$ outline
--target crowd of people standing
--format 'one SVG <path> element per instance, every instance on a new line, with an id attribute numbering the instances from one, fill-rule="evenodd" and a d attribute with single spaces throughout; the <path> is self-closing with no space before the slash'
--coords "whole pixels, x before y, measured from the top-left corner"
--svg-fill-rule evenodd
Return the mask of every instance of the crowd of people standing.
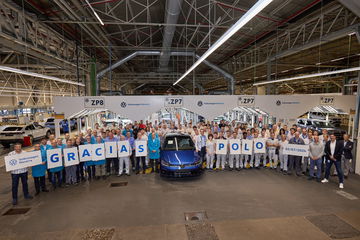
<path id="1" fill-rule="evenodd" d="M 54 190 L 60 187 L 68 187 L 82 182 L 103 179 L 111 175 L 124 176 L 132 173 L 141 174 L 159 172 L 160 149 L 165 135 L 170 132 L 178 132 L 191 135 L 196 147 L 196 151 L 203 161 L 205 169 L 212 171 L 251 169 L 269 168 L 278 170 L 287 175 L 297 174 L 297 176 L 308 175 L 308 179 L 324 183 L 328 183 L 332 165 L 334 164 L 339 181 L 339 187 L 344 188 L 344 178 L 347 178 L 351 169 L 352 152 L 353 144 L 348 135 L 344 135 L 342 140 L 324 130 L 320 133 L 311 129 L 301 128 L 294 125 L 289 127 L 280 123 L 271 126 L 265 125 L 260 128 L 256 124 L 252 127 L 234 121 L 226 122 L 222 120 L 218 123 L 212 122 L 200 122 L 195 125 L 191 122 L 183 124 L 172 122 L 168 124 L 164 122 L 160 123 L 155 123 L 139 121 L 125 126 L 109 126 L 96 123 L 93 129 L 87 129 L 86 133 L 81 132 L 73 137 L 67 134 L 62 138 L 56 139 L 54 135 L 50 135 L 49 139 L 43 138 L 40 143 L 34 145 L 34 151 L 40 150 L 42 155 L 42 164 L 32 167 L 31 171 L 34 181 L 36 195 L 49 191 L 46 185 L 46 175 Z M 93 144 L 118 141 L 129 141 L 132 153 L 125 157 L 108 158 L 98 161 L 91 161 L 81 162 L 77 165 L 47 169 L 47 160 L 46 151 L 50 149 L 78 147 L 85 144 Z M 245 139 L 251 139 L 263 138 L 266 142 L 266 153 L 255 153 L 251 155 L 239 154 L 216 154 L 216 140 Z M 18 204 L 18 191 L 19 179 L 22 183 L 24 196 L 28 200 L 33 197 L 29 194 L 27 181 L 28 175 L 28 168 L 23 168 L 11 172 L 12 180 L 12 196 L 14 205 Z M 292 144 L 309 145 L 309 157 L 286 155 L 283 151 L 285 144 Z M 140 140 L 148 142 L 148 157 L 135 157 L 135 142 Z M 9 155 L 22 153 L 21 144 L 15 144 L 14 149 Z"/>

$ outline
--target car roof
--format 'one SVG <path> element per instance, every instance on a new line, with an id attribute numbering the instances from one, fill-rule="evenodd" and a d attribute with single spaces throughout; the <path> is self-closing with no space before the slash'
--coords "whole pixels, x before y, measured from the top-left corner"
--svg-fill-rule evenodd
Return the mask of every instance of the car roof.
<path id="1" fill-rule="evenodd" d="M 190 138 L 190 135 L 185 133 L 174 132 L 170 132 L 166 134 L 165 137 L 172 136 L 170 137 L 183 136 L 189 136 Z"/>

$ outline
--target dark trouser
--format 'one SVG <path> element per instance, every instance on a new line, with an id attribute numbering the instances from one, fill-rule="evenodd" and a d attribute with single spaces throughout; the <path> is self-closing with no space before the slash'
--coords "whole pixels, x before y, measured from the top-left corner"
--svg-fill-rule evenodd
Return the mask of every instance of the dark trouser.
<path id="1" fill-rule="evenodd" d="M 300 156 L 289 155 L 289 165 L 288 172 L 291 173 L 295 167 L 296 174 L 300 174 L 301 172 L 301 163 L 302 157 Z"/>
<path id="2" fill-rule="evenodd" d="M 140 156 L 142 157 L 136 157 L 136 170 L 134 171 L 139 172 L 140 168 L 140 160 L 142 164 L 142 168 L 144 172 L 146 169 L 146 157 L 144 156 Z"/>
<path id="3" fill-rule="evenodd" d="M 54 188 L 59 187 L 61 187 L 62 183 L 62 171 L 57 171 L 59 172 L 53 172 L 52 175 L 52 184 Z M 57 178 L 57 182 L 56 180 Z"/>
<path id="4" fill-rule="evenodd" d="M 49 182 L 51 182 L 52 176 L 52 172 L 51 174 L 50 169 L 47 169 L 48 177 Z"/>
<path id="5" fill-rule="evenodd" d="M 343 183 L 343 174 L 341 166 L 341 161 L 338 161 L 326 160 L 326 164 L 325 179 L 329 179 L 331 167 L 332 167 L 332 164 L 336 164 L 335 165 L 339 180 L 339 183 Z"/>
<path id="6" fill-rule="evenodd" d="M 29 195 L 27 179 L 28 177 L 28 172 L 24 172 L 26 173 L 16 174 L 11 174 L 12 178 L 12 195 L 13 199 L 17 200 L 18 196 L 18 191 L 19 179 L 21 179 L 23 191 L 24 197 L 30 196 Z"/>
<path id="7" fill-rule="evenodd" d="M 81 179 L 82 181 L 84 178 L 84 162 L 80 162 L 77 168 L 76 174 L 77 178 L 77 180 L 79 183 Z"/>
<path id="8" fill-rule="evenodd" d="M 95 178 L 95 165 L 90 165 L 92 166 L 87 166 L 88 179 L 91 179 Z"/>
<path id="9" fill-rule="evenodd" d="M 201 160 L 201 162 L 204 162 L 205 160 L 206 152 L 206 148 L 204 145 L 204 148 L 203 146 L 199 152 L 199 156 Z"/>
<path id="10" fill-rule="evenodd" d="M 131 165 L 132 169 L 134 170 L 136 166 L 135 159 L 135 150 L 133 150 L 131 156 L 130 155 Z"/>
<path id="11" fill-rule="evenodd" d="M 152 167 L 154 172 L 158 172 L 159 159 L 150 159 L 150 164 L 152 164 Z"/>
<path id="12" fill-rule="evenodd" d="M 107 174 L 110 174 L 111 172 L 111 163 L 112 163 L 114 170 L 114 171 L 116 175 L 119 171 L 119 159 L 117 158 L 106 158 L 106 170 Z"/>
<path id="13" fill-rule="evenodd" d="M 42 191 L 46 190 L 45 181 L 45 176 L 40 176 L 42 177 L 34 177 L 34 183 L 37 194 L 38 193 L 39 193 L 41 189 Z"/>
<path id="14" fill-rule="evenodd" d="M 321 178 L 321 175 L 322 171 L 321 173 L 322 162 L 322 158 L 321 158 L 314 160 L 310 159 L 310 166 L 309 173 L 310 177 L 314 177 L 314 168 L 316 164 L 317 169 L 316 178 L 319 179 Z"/>

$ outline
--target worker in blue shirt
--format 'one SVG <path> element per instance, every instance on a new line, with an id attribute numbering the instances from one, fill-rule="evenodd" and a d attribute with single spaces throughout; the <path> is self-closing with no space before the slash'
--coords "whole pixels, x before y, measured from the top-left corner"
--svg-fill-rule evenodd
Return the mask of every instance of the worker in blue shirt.
<path id="1" fill-rule="evenodd" d="M 96 175 L 96 179 L 100 179 L 102 177 L 104 180 L 106 177 L 105 165 L 106 161 L 105 159 L 101 159 L 103 160 L 94 161 Z M 99 144 L 104 143 L 104 140 L 99 136 L 97 136 L 96 140 L 96 144 Z"/>
<path id="2" fill-rule="evenodd" d="M 42 163 L 38 165 L 32 167 L 32 175 L 34 179 L 34 183 L 36 192 L 35 196 L 40 194 L 40 190 L 44 192 L 48 192 L 48 190 L 46 188 L 45 181 L 45 177 L 47 166 L 47 160 L 46 151 L 43 147 L 43 149 L 41 149 L 40 144 L 35 144 L 34 147 L 34 151 L 41 151 Z"/>
<path id="3" fill-rule="evenodd" d="M 58 187 L 62 188 L 62 172 L 64 168 L 63 166 L 58 166 L 60 167 L 51 168 L 50 171 L 52 176 L 51 180 L 54 190 Z M 56 140 L 52 140 L 51 143 L 51 145 L 49 149 L 55 149 L 59 148 L 63 149 L 63 146 L 61 145 L 59 146 Z M 61 160 L 62 162 L 62 157 Z"/>
<path id="4" fill-rule="evenodd" d="M 154 132 L 152 132 L 148 139 L 148 146 L 150 163 L 152 166 L 154 172 L 158 172 L 158 168 L 160 155 L 160 140 L 158 135 Z"/>
<path id="5" fill-rule="evenodd" d="M 111 163 L 113 167 L 113 169 L 112 173 L 117 175 L 119 172 L 119 160 L 116 156 L 116 158 L 106 158 L 106 171 L 108 176 L 110 175 L 111 171 Z M 104 142 L 116 142 L 120 140 L 116 137 L 115 137 L 113 132 L 109 132 L 108 138 L 104 139 Z"/>
<path id="6" fill-rule="evenodd" d="M 94 179 L 95 177 L 95 166 L 94 161 L 86 161 L 84 164 L 86 171 L 88 175 L 88 180 Z M 89 135 L 86 136 L 86 142 L 85 140 L 84 145 L 90 144 L 94 144 L 92 142 L 91 136 Z"/>
<path id="7" fill-rule="evenodd" d="M 129 127 L 131 126 L 127 125 L 122 132 L 122 135 L 126 136 L 128 131 L 129 132 L 130 132 L 131 137 L 133 137 L 133 129 Z"/>

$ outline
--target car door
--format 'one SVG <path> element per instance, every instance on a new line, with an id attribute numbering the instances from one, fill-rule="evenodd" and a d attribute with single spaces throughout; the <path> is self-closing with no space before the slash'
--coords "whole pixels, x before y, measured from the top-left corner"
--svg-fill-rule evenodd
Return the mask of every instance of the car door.
<path id="1" fill-rule="evenodd" d="M 38 124 L 35 128 L 36 134 L 36 138 L 40 138 L 46 135 L 45 130 L 45 128 L 43 126 L 39 125 Z"/>
<path id="2" fill-rule="evenodd" d="M 30 135 L 34 137 L 35 139 L 34 133 L 35 135 L 35 126 L 34 128 L 33 124 L 30 124 L 26 126 L 25 129 L 25 133 L 27 136 L 31 136 Z"/>

